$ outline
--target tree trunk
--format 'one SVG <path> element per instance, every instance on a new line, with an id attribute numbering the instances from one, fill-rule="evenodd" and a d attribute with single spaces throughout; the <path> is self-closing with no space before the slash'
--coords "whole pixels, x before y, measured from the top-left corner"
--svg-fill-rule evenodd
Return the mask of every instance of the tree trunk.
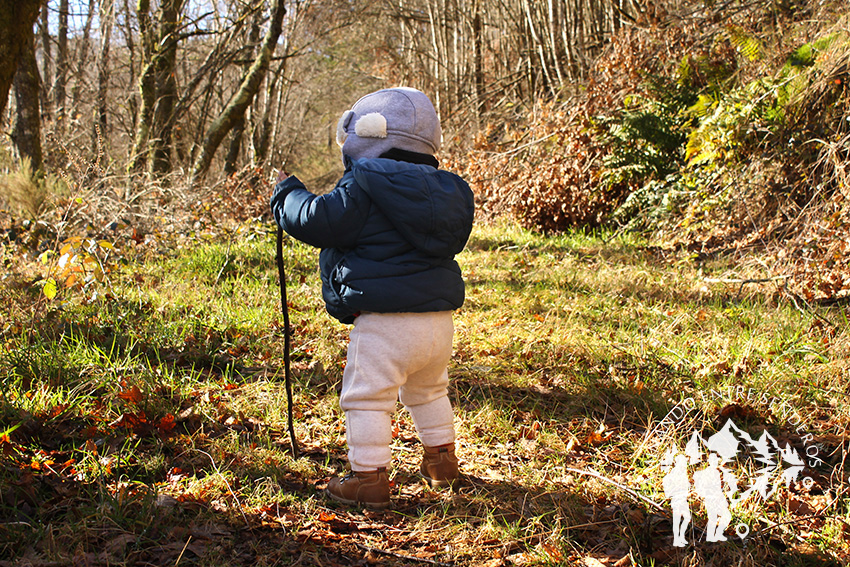
<path id="1" fill-rule="evenodd" d="M 100 148 L 100 161 L 104 164 L 106 156 L 102 149 L 108 139 L 108 125 L 107 104 L 110 50 L 114 9 L 114 0 L 101 0 L 100 12 L 101 32 L 101 42 L 97 60 L 97 72 L 98 70 L 96 105 L 95 113 L 96 117 L 93 133 L 94 141 L 93 145 L 96 149 Z"/>
<path id="2" fill-rule="evenodd" d="M 437 18 L 439 7 L 433 5 L 431 0 L 428 0 L 428 13 L 431 30 L 431 42 L 433 50 L 431 57 L 433 62 L 433 77 L 434 85 L 433 90 L 435 99 L 433 102 L 439 116 L 441 113 L 443 104 L 442 89 L 442 81 L 443 71 L 441 65 L 441 61 L 444 55 L 438 38 L 442 36 L 438 29 L 438 20 Z"/>
<path id="3" fill-rule="evenodd" d="M 34 37 L 32 23 L 28 28 L 30 33 L 21 51 L 19 65 L 14 80 L 17 113 L 14 128 L 11 136 L 21 158 L 29 158 L 33 172 L 39 172 L 42 168 L 42 151 L 40 133 L 40 117 L 39 88 L 40 78 L 34 50 Z"/>
<path id="4" fill-rule="evenodd" d="M 261 47 L 248 73 L 220 115 L 210 126 L 208 131 L 204 138 L 200 152 L 193 168 L 193 178 L 199 178 L 207 172 L 217 149 L 226 135 L 233 127 L 251 103 L 259 89 L 265 76 L 278 39 L 280 35 L 283 17 L 286 12 L 282 0 L 274 0 L 271 15 L 269 26 Z"/>
<path id="5" fill-rule="evenodd" d="M 136 53 L 135 34 L 130 17 L 125 17 L 131 13 L 129 0 L 116 0 L 123 3 L 123 24 L 118 27 L 123 37 L 127 47 L 128 71 L 127 85 L 137 85 L 136 71 L 137 67 L 136 62 Z M 123 92 L 122 97 L 128 109 L 129 116 L 129 120 L 123 121 L 129 127 L 125 127 L 124 134 L 130 139 L 135 139 L 135 126 L 137 122 L 138 112 L 138 106 L 135 92 Z"/>
<path id="6" fill-rule="evenodd" d="M 176 75 L 178 21 L 183 9 L 184 0 L 164 0 L 161 6 L 162 13 L 156 51 L 154 55 L 154 67 L 156 87 L 156 98 L 154 112 L 153 141 L 151 171 L 159 175 L 171 172 L 171 157 L 173 125 L 172 117 L 178 97 Z"/>
<path id="7" fill-rule="evenodd" d="M 91 41 L 90 38 L 92 24 L 97 4 L 96 0 L 89 0 L 88 5 L 88 11 L 81 38 L 78 37 L 75 42 L 77 50 L 76 55 L 77 60 L 74 74 L 75 80 L 71 98 L 71 109 L 79 109 L 80 95 L 80 90 L 83 84 L 83 71 L 87 64 Z"/>
<path id="8" fill-rule="evenodd" d="M 128 166 L 129 173 L 138 173 L 142 171 L 149 155 L 147 146 L 149 137 L 154 105 L 156 100 L 156 86 L 153 62 L 153 42 L 150 13 L 150 0 L 137 0 L 137 12 L 140 40 L 142 44 L 141 73 L 138 81 L 139 99 L 139 104 L 136 122 L 135 139 Z"/>
<path id="9" fill-rule="evenodd" d="M 473 31 L 473 69 L 475 92 L 475 113 L 480 125 L 481 112 L 486 111 L 484 97 L 485 86 L 484 82 L 483 59 L 482 22 L 481 12 L 481 8 L 478 1 L 475 1 L 473 9 L 474 10 L 472 23 Z"/>
<path id="10" fill-rule="evenodd" d="M 0 117 L 5 110 L 9 94 L 23 50 L 32 37 L 34 24 L 37 18 L 42 4 L 41 0 L 3 0 L 0 4 Z"/>
<path id="11" fill-rule="evenodd" d="M 231 139 L 225 159 L 224 168 L 225 175 L 229 176 L 233 174 L 237 171 L 237 163 L 242 147 L 242 142 L 245 129 L 245 117 L 244 114 L 238 118 L 231 131 Z"/>
<path id="12" fill-rule="evenodd" d="M 238 117 L 232 129 L 230 144 L 225 158 L 224 169 L 224 173 L 229 176 L 235 173 L 238 168 L 238 163 L 243 144 L 243 139 L 246 128 L 246 114 L 250 114 L 250 104 L 239 118 Z M 260 26 L 261 12 L 257 12 L 252 20 L 252 24 L 248 34 L 248 44 L 250 47 L 250 56 L 254 57 L 254 49 L 260 38 Z M 244 80 L 247 75 L 250 71 L 250 65 L 244 64 L 241 80 Z"/>
<path id="13" fill-rule="evenodd" d="M 59 132 L 65 131 L 66 90 L 68 57 L 68 30 L 69 0 L 60 0 L 60 5 L 58 19 L 57 45 L 56 74 L 54 81 L 54 87 L 55 103 Z"/>
<path id="14" fill-rule="evenodd" d="M 273 110 L 278 113 L 281 103 L 281 93 L 283 89 L 278 90 L 279 83 L 286 70 L 286 59 L 283 59 L 276 71 L 267 83 L 266 104 L 260 122 L 254 130 L 252 134 L 253 160 L 252 165 L 263 166 L 269 156 L 269 146 L 273 142 L 274 128 L 279 114 L 272 116 Z M 284 56 L 288 50 L 288 44 L 284 43 Z"/>
<path id="15" fill-rule="evenodd" d="M 49 11 L 47 3 L 42 6 L 40 20 L 40 34 L 42 57 L 43 80 L 40 92 L 42 113 L 48 118 L 52 113 L 51 93 L 46 84 L 49 78 L 53 76 L 51 71 L 52 57 L 52 47 L 49 29 Z"/>

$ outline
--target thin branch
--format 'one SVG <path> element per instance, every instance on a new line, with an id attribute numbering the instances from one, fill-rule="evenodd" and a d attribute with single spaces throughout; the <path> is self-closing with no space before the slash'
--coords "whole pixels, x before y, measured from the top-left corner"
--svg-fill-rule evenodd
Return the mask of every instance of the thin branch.
<path id="1" fill-rule="evenodd" d="M 592 477 L 610 484 L 614 486 L 649 505 L 653 508 L 665 515 L 669 515 L 669 512 L 659 504 L 651 499 L 642 495 L 627 487 L 594 471 L 580 469 L 576 469 L 567 467 L 564 470 L 578 474 Z"/>
<path id="2" fill-rule="evenodd" d="M 226 485 L 238 508 L 249 530 L 253 531 L 241 504 L 238 498 L 232 489 L 229 483 L 216 464 L 212 456 L 208 453 L 200 449 L 195 448 L 193 449 L 205 455 L 209 458 L 214 469 Z"/>
<path id="3" fill-rule="evenodd" d="M 541 138 L 534 140 L 516 148 L 503 152 L 485 152 L 493 155 L 504 156 L 513 154 L 518 152 L 530 146 L 535 145 L 544 141 L 562 132 L 555 131 Z"/>
<path id="4" fill-rule="evenodd" d="M 441 562 L 435 560 L 406 555 L 369 546 L 358 543 L 356 543 L 357 547 L 365 551 L 393 557 L 410 561 L 425 563 L 442 567 L 449 567 L 453 564 Z"/>
<path id="5" fill-rule="evenodd" d="M 740 284 L 738 295 L 740 296 L 743 290 L 744 285 L 754 283 L 766 283 L 789 279 L 791 275 L 779 275 L 774 277 L 762 278 L 751 278 L 747 279 L 733 278 L 704 278 L 703 282 L 710 283 L 727 283 Z"/>

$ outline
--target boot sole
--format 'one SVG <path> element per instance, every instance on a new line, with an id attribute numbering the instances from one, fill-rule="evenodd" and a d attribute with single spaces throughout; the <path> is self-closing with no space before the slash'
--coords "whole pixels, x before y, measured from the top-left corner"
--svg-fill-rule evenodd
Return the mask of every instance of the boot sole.
<path id="1" fill-rule="evenodd" d="M 325 489 L 325 493 L 330 499 L 343 504 L 351 506 L 360 506 L 375 510 L 383 510 L 389 508 L 391 504 L 391 501 L 381 502 L 369 502 L 347 499 L 337 495 Z"/>
<path id="2" fill-rule="evenodd" d="M 426 476 L 422 475 L 423 479 L 430 488 L 437 488 L 454 487 L 459 481 L 459 477 L 451 479 L 432 479 Z"/>

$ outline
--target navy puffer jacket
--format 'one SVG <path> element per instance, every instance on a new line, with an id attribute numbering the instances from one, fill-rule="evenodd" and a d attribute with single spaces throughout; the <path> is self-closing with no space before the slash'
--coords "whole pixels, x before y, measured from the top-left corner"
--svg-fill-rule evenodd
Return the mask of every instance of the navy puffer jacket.
<path id="1" fill-rule="evenodd" d="M 271 208 L 277 223 L 292 237 L 322 249 L 319 257 L 323 295 L 328 312 L 343 323 L 352 323 L 359 312 L 427 312 L 459 309 L 464 300 L 464 282 L 454 256 L 464 248 L 472 228 L 474 208 L 473 194 L 466 182 L 457 175 L 431 166 L 381 158 L 356 160 L 346 159 L 346 171 L 332 192 L 319 196 L 308 192 L 302 182 L 291 176 L 278 184 L 271 200 Z"/>

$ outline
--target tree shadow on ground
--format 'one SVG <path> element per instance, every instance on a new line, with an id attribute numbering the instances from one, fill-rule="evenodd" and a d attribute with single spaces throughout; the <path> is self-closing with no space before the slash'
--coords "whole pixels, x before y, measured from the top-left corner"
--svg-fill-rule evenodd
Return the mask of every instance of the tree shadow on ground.
<path id="1" fill-rule="evenodd" d="M 574 564 L 589 557 L 606 566 L 630 556 L 642 564 L 684 564 L 697 555 L 704 564 L 829 564 L 829 559 L 796 544 L 795 537 L 771 531 L 744 547 L 738 541 L 707 545 L 697 533 L 689 549 L 673 549 L 670 516 L 628 492 L 629 458 L 615 455 L 617 436 L 639 438 L 651 422 L 675 406 L 661 392 L 624 385 L 605 375 L 585 375 L 569 384 L 537 383 L 520 387 L 490 380 L 486 371 L 466 367 L 452 382 L 453 401 L 459 413 L 482 416 L 458 442 L 466 477 L 455 491 L 431 491 L 416 480 L 419 447 L 408 424 L 396 441 L 395 509 L 382 512 L 355 510 L 326 501 L 320 492 L 330 477 L 345 470 L 343 446 L 308 446 L 301 460 L 288 459 L 286 434 L 227 411 L 227 391 L 219 379 L 238 376 L 233 365 L 222 367 L 214 363 L 221 350 L 217 339 L 198 344 L 144 345 L 125 328 L 95 320 L 76 324 L 75 335 L 104 351 L 117 348 L 128 355 L 143 354 L 165 366 L 206 372 L 211 386 L 185 397 L 156 387 L 156 373 L 147 368 L 153 389 L 138 401 L 130 389 L 120 402 L 121 418 L 104 423 L 96 414 L 79 416 L 60 403 L 37 413 L 4 398 L 1 431 L 14 424 L 22 424 L 0 447 L 0 565 L 254 565 L 451 564 L 455 565 Z M 55 382 L 70 390 L 85 382 L 91 369 L 67 363 Z M 298 387 L 326 383 L 321 395 L 332 395 L 330 384 L 339 377 L 322 374 L 300 377 Z M 537 440 L 546 432 L 561 437 L 567 449 L 560 455 Z M 280 452 L 266 463 L 247 456 L 267 446 L 270 439 Z M 245 501 L 252 486 L 265 483 L 269 488 L 267 501 Z M 133 377 L 133 368 L 110 369 L 115 382 Z M 485 420 L 489 408 L 508 418 Z M 612 482 L 568 470 L 594 471 Z M 204 410 L 182 414 L 204 399 Z M 216 440 L 228 438 L 227 448 L 214 449 Z M 35 387 L 44 377 L 36 372 L 29 378 Z M 173 425 L 161 422 L 170 412 L 175 418 Z M 97 398 L 107 392 L 94 389 L 89 395 Z M 695 514 L 695 525 L 705 525 L 705 519 Z"/>
<path id="2" fill-rule="evenodd" d="M 303 474 L 303 462 L 283 459 L 264 468 L 241 456 L 250 451 L 254 432 L 246 432 L 244 449 L 208 458 L 190 446 L 199 440 L 158 434 L 121 436 L 118 431 L 98 446 L 102 456 L 134 439 L 138 457 L 156 453 L 162 462 L 144 473 L 131 474 L 132 464 L 116 462 L 95 481 L 76 482 L 67 466 L 9 469 L 21 461 L 6 460 L 0 524 L 0 565 L 149 565 L 198 564 L 241 565 L 273 564 L 350 565 L 362 564 L 403 565 L 454 565 L 575 564 L 591 557 L 601 565 L 622 565 L 626 556 L 642 564 L 683 565 L 698 555 L 706 565 L 756 564 L 825 565 L 831 560 L 770 533 L 745 547 L 736 541 L 708 545 L 697 533 L 688 549 L 673 548 L 670 517 L 623 490 L 626 483 L 596 483 L 597 479 L 568 472 L 585 466 L 596 447 L 589 445 L 560 456 L 549 455 L 554 473 L 535 485 L 521 471 L 545 463 L 532 454 L 511 454 L 503 441 L 523 443 L 521 432 L 532 415 L 545 428 L 569 428 L 578 414 L 615 423 L 639 423 L 650 407 L 662 410 L 671 406 L 656 393 L 640 393 L 643 404 L 634 403 L 635 393 L 610 384 L 591 394 L 587 389 L 516 387 L 467 381 L 454 384 L 456 406 L 460 412 L 474 412 L 487 405 L 511 408 L 515 432 L 499 438 L 466 438 L 459 441 L 466 474 L 456 490 L 432 491 L 417 480 L 418 444 L 408 426 L 395 444 L 395 455 L 403 455 L 395 472 L 394 510 L 366 512 L 326 501 L 321 492 L 330 476 Z M 312 462 L 317 470 L 344 470 L 344 448 L 309 448 L 301 459 Z M 227 477 L 232 483 L 226 490 L 188 491 L 174 498 L 163 487 L 193 482 L 219 482 Z M 241 483 L 271 483 L 271 497 L 266 504 L 244 502 Z M 605 399 L 621 401 L 603 408 L 576 402 L 584 396 L 599 397 L 600 391 Z M 201 424 L 212 435 L 229 429 L 204 417 Z M 72 457 L 74 452 L 60 444 L 47 455 Z M 613 477 L 617 462 L 608 470 L 595 472 Z M 68 436 L 65 443 L 88 442 Z M 704 519 L 695 515 L 694 524 L 704 525 Z M 285 451 L 285 435 L 276 439 Z"/>

